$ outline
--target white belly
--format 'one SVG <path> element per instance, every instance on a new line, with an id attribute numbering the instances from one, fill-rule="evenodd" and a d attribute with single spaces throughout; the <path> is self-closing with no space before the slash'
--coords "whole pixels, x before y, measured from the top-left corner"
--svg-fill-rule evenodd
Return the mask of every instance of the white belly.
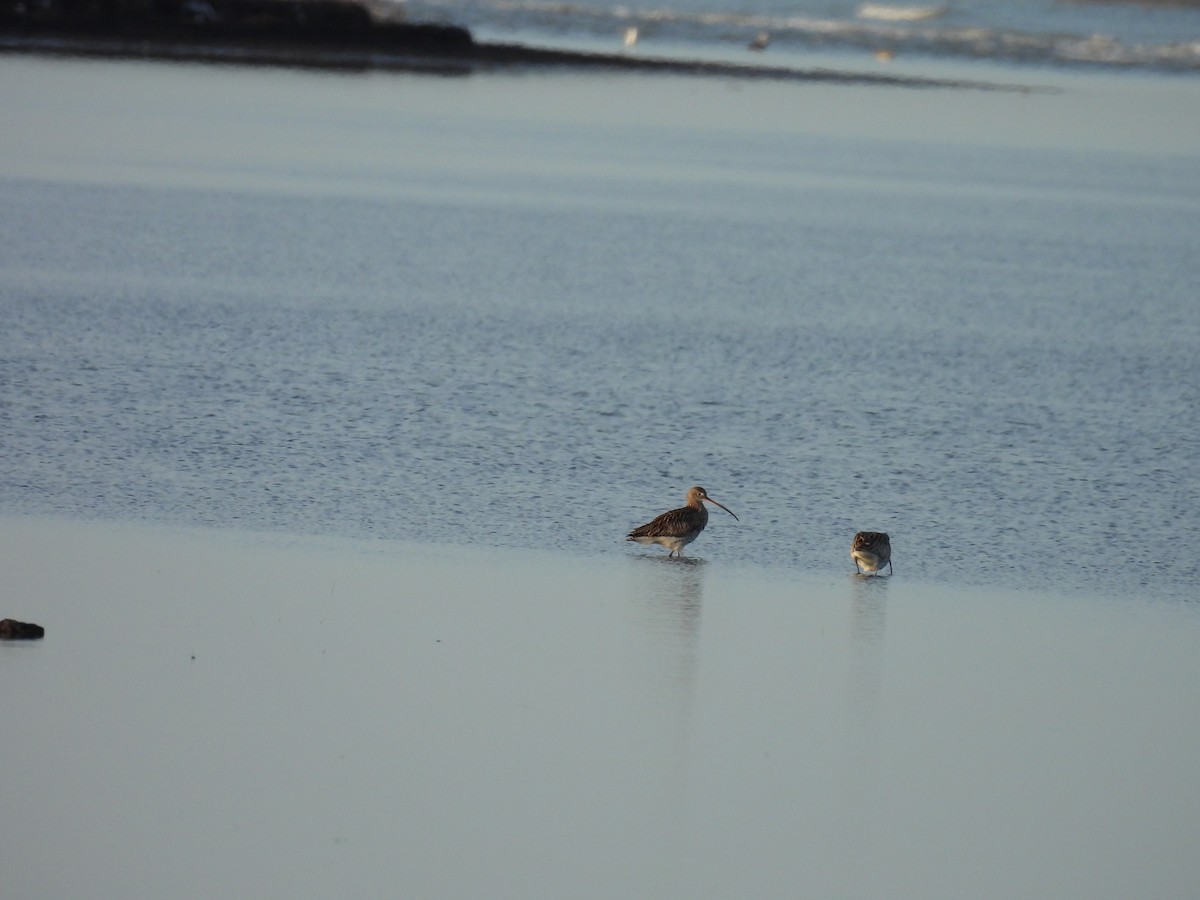
<path id="1" fill-rule="evenodd" d="M 678 553 L 684 547 L 692 542 L 697 537 L 698 531 L 680 536 L 645 536 L 633 538 L 634 541 L 644 545 L 650 545 L 657 544 L 667 548 L 673 553 Z"/>
<path id="2" fill-rule="evenodd" d="M 852 554 L 856 561 L 861 565 L 864 570 L 871 572 L 877 571 L 880 567 L 879 559 L 877 555 L 865 550 L 855 550 Z"/>

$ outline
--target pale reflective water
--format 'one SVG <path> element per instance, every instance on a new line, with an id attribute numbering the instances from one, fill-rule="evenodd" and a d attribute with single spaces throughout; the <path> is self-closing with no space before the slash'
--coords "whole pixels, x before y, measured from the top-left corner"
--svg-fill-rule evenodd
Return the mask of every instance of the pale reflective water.
<path id="1" fill-rule="evenodd" d="M 580 558 L 564 554 L 269 539 L 230 532 L 173 532 L 23 519 L 0 526 L 0 591 L 49 627 L 41 644 L 0 646 L 8 723 L 0 740 L 7 773 L 0 841 L 7 897 L 578 897 L 582 898 L 780 896 L 944 898 L 1191 896 L 1200 884 L 1194 841 L 1200 806 L 1193 751 L 1200 733 L 1200 622 L 1190 606 L 1105 604 L 1050 595 L 953 590 L 902 578 L 772 578 L 699 560 Z"/>

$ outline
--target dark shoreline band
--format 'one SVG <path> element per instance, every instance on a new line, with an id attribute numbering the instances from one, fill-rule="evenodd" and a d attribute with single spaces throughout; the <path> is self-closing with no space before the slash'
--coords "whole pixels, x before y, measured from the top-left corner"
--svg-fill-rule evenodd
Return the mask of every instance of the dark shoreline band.
<path id="1" fill-rule="evenodd" d="M 468 30 L 458 26 L 381 20 L 366 6 L 347 0 L 111 0 L 85 7 L 63 0 L 36 6 L 26 0 L 0 0 L 0 52 L 311 68 L 357 71 L 405 71 L 451 75 L 517 69 L 638 72 L 922 88 L 1028 91 L 1032 88 L 981 81 L 798 68 L 544 48 L 512 43 L 476 42 Z"/>

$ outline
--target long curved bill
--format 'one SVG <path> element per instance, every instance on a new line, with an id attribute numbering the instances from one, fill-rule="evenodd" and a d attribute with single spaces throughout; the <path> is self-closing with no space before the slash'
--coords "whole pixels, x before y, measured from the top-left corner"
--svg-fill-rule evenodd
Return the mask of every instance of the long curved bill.
<path id="1" fill-rule="evenodd" d="M 705 497 L 704 499 L 713 504 L 719 507 L 728 513 L 736 519 L 734 520 L 740 521 L 736 515 L 730 510 L 722 504 L 715 500 L 710 497 Z"/>

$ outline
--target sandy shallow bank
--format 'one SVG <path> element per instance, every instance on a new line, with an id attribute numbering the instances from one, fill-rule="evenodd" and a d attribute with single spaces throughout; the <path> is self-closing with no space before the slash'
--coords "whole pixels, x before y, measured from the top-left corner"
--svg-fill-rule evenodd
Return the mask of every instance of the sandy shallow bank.
<path id="1" fill-rule="evenodd" d="M 1194 609 L 1177 604 L 1103 603 L 1041 595 L 971 592 L 892 579 L 762 574 L 644 554 L 592 558 L 12 518 L 0 521 L 0 592 L 6 612 L 45 623 L 45 642 L 0 648 L 9 702 L 4 747 L 10 778 L 0 844 L 11 896 L 316 896 L 394 893 L 409 897 L 557 895 L 694 897 L 773 896 L 803 888 L 821 896 L 1185 896 L 1200 883 L 1200 866 L 1191 847 L 1200 795 L 1191 750 L 1200 734 L 1200 629 Z"/>

